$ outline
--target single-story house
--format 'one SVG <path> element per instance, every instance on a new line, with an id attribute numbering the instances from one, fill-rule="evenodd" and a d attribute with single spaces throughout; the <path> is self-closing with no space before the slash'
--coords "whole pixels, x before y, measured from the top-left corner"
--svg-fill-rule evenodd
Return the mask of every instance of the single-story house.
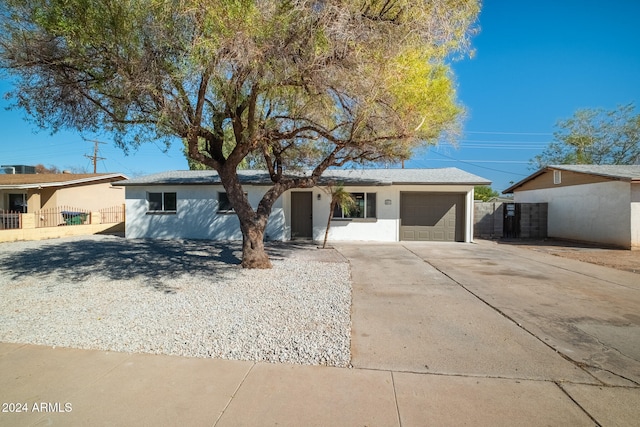
<path id="1" fill-rule="evenodd" d="M 548 203 L 548 236 L 563 239 L 599 243 L 627 248 L 640 248 L 640 165 L 551 165 L 540 170 L 505 190 L 505 194 L 513 193 L 515 203 Z"/>
<path id="2" fill-rule="evenodd" d="M 124 188 L 112 187 L 112 183 L 125 180 L 127 176 L 117 173 L 91 174 L 78 174 L 63 173 L 59 174 L 0 174 L 0 210 L 27 213 L 64 206 L 95 210 L 124 204 Z"/>
<path id="3" fill-rule="evenodd" d="M 357 208 L 347 215 L 339 209 L 334 210 L 329 240 L 378 241 L 422 240 L 471 242 L 473 237 L 474 186 L 491 184 L 488 180 L 455 168 L 438 169 L 376 169 L 326 170 L 317 188 L 287 190 L 275 203 L 266 228 L 265 239 L 280 241 L 295 239 L 322 240 L 328 222 L 330 199 L 327 185 L 341 184 L 356 200 Z M 162 238 L 173 239 L 188 238 L 222 240 L 242 240 L 239 224 L 217 173 L 213 171 L 171 171 L 123 181 L 117 184 L 126 188 L 126 236 L 130 238 Z M 272 183 L 266 171 L 240 170 L 238 174 L 251 205 L 255 208 Z"/>

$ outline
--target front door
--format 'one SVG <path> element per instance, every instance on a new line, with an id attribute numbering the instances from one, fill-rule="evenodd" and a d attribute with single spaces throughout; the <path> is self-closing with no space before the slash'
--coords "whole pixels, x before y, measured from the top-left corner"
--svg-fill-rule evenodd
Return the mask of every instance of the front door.
<path id="1" fill-rule="evenodd" d="M 291 239 L 312 239 L 312 192 L 291 192 Z"/>

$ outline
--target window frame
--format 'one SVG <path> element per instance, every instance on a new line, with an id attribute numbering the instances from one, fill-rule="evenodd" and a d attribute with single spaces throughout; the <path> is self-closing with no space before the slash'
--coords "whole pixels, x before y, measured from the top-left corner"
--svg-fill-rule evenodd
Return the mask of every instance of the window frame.
<path id="1" fill-rule="evenodd" d="M 8 210 L 13 212 L 28 213 L 28 198 L 26 193 L 8 193 L 7 202 L 8 200 Z M 18 199 L 19 198 L 22 200 L 16 204 L 15 199 Z M 15 203 L 12 205 L 12 201 Z M 19 204 L 19 210 L 17 208 Z"/>
<path id="2" fill-rule="evenodd" d="M 218 205 L 217 203 L 216 213 L 221 214 L 237 214 L 235 210 L 231 204 L 226 191 L 218 191 Z M 222 209 L 220 208 L 221 204 L 221 200 L 220 199 L 223 194 L 226 199 L 229 207 L 229 209 Z M 248 197 L 248 193 L 246 191 L 243 196 Z"/>
<path id="3" fill-rule="evenodd" d="M 178 192 L 148 191 L 146 196 L 147 206 L 147 214 L 177 214 L 177 206 L 178 202 L 177 193 Z M 160 209 L 152 209 L 152 202 L 155 206 L 159 202 L 160 204 Z M 160 194 L 160 201 L 156 200 L 152 201 L 152 195 L 156 197 Z M 171 207 L 172 204 L 173 209 L 168 209 L 167 206 Z M 170 199 L 173 195 L 173 200 Z"/>
<path id="4" fill-rule="evenodd" d="M 554 185 L 558 185 L 562 183 L 562 171 L 560 170 L 553 170 L 553 181 Z"/>
<path id="5" fill-rule="evenodd" d="M 363 195 L 363 206 L 357 211 L 362 212 L 362 216 L 354 216 L 352 212 L 346 217 L 340 206 L 337 206 L 331 214 L 332 216 L 332 220 L 353 221 L 373 221 L 377 220 L 377 192 L 356 191 L 358 192 L 350 192 L 352 197 L 357 200 L 358 195 Z M 372 209 L 373 211 L 373 216 L 368 215 Z M 337 211 L 339 210 L 340 216 L 336 216 Z"/>

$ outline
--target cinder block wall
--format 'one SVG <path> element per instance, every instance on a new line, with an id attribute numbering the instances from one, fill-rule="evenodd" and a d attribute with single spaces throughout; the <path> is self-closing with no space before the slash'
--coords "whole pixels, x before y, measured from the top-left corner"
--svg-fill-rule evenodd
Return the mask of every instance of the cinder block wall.
<path id="1" fill-rule="evenodd" d="M 481 238 L 503 238 L 504 211 L 504 203 L 500 202 L 476 202 L 474 205 L 474 237 Z M 520 215 L 519 238 L 538 239 L 547 237 L 547 225 L 548 203 L 517 203 Z"/>
<path id="2" fill-rule="evenodd" d="M 520 238 L 547 238 L 547 215 L 548 207 L 547 203 L 520 203 Z"/>
<path id="3" fill-rule="evenodd" d="M 500 238 L 503 234 L 503 202 L 474 202 L 474 237 L 483 238 Z"/>

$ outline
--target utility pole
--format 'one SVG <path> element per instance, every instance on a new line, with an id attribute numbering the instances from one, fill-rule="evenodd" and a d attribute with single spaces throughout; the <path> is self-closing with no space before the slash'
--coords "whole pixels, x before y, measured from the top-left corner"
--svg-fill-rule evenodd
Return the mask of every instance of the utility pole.
<path id="1" fill-rule="evenodd" d="M 92 160 L 93 164 L 93 174 L 97 173 L 97 161 L 99 160 L 103 160 L 106 158 L 102 157 L 98 157 L 99 144 L 106 144 L 105 142 L 101 142 L 96 140 L 89 140 L 89 142 L 93 142 L 94 144 L 94 152 L 93 156 L 87 155 L 85 154 L 84 156 Z"/>

